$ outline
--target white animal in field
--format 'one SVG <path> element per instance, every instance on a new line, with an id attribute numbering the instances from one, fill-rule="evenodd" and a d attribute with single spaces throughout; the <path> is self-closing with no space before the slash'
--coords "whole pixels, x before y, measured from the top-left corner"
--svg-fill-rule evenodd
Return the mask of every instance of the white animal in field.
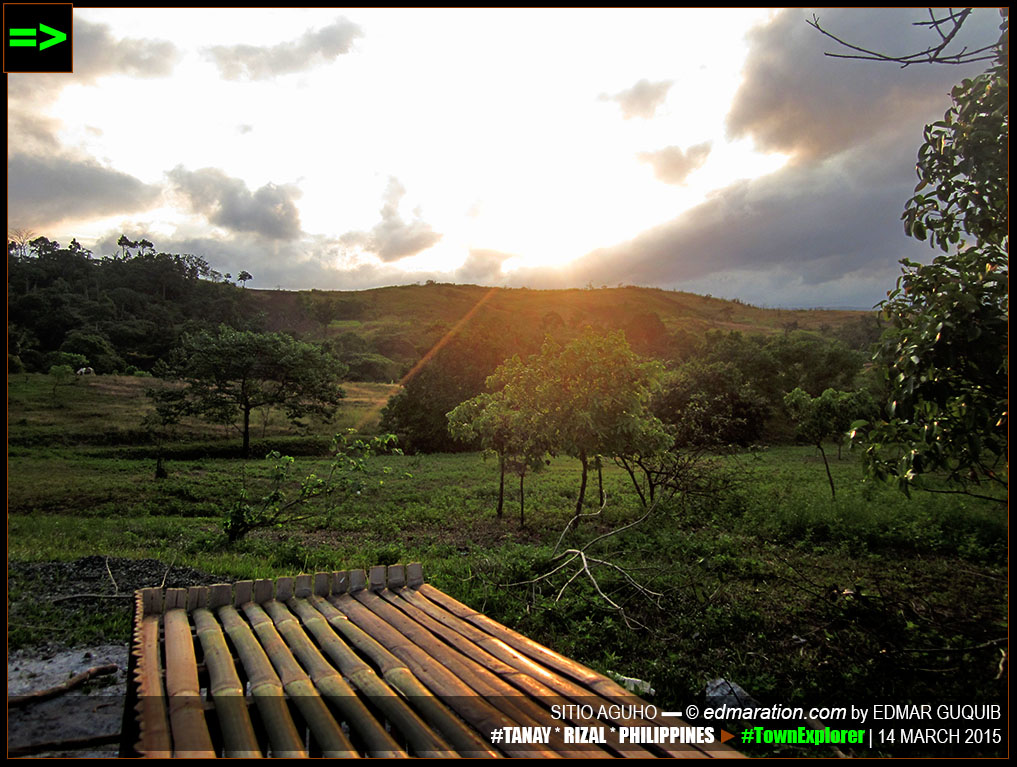
<path id="1" fill-rule="evenodd" d="M 91 367 L 82 367 L 76 371 L 76 375 L 80 376 L 91 375 L 95 375 L 94 369 Z"/>

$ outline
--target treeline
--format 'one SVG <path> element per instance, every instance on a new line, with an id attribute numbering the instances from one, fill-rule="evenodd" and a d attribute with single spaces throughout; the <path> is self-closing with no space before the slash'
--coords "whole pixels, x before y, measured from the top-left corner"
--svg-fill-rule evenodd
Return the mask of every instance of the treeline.
<path id="1" fill-rule="evenodd" d="M 97 257 L 73 239 L 67 248 L 42 236 L 28 242 L 8 242 L 8 369 L 12 372 L 47 372 L 52 366 L 91 366 L 97 374 L 129 374 L 150 372 L 159 360 L 165 359 L 184 334 L 223 324 L 239 328 L 257 328 L 261 320 L 244 289 L 231 282 L 231 276 L 218 273 L 202 257 L 158 252 L 148 240 L 133 241 L 121 236 L 119 254 Z M 237 280 L 250 279 L 250 275 L 242 271 Z"/>
<path id="2" fill-rule="evenodd" d="M 830 388 L 840 391 L 868 389 L 878 396 L 878 384 L 862 373 L 868 353 L 817 333 L 799 330 L 768 336 L 709 330 L 699 335 L 682 331 L 654 336 L 660 346 L 656 354 L 647 354 L 646 336 L 625 344 L 646 356 L 663 361 L 666 366 L 660 385 L 649 406 L 650 412 L 670 427 L 677 445 L 715 446 L 764 444 L 790 441 L 796 437 L 796 423 L 785 404 L 786 395 L 797 389 L 817 398 Z M 382 428 L 397 434 L 406 450 L 421 452 L 448 452 L 479 449 L 481 440 L 455 439 L 449 434 L 447 414 L 463 402 L 492 389 L 487 379 L 502 362 L 516 355 L 524 358 L 539 351 L 545 337 L 563 346 L 591 329 L 546 322 L 540 330 L 483 326 L 467 329 L 447 342 L 409 376 L 404 389 L 391 400 L 383 412 Z M 593 328 L 604 335 L 609 329 Z"/>

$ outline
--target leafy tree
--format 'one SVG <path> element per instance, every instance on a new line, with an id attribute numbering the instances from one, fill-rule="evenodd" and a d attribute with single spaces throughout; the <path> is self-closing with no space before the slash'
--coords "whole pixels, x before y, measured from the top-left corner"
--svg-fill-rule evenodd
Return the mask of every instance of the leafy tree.
<path id="1" fill-rule="evenodd" d="M 452 452 L 479 449 L 479 440 L 466 442 L 453 438 L 449 431 L 448 413 L 461 403 L 484 391 L 486 378 L 511 354 L 511 346 L 504 334 L 488 328 L 480 328 L 451 338 L 419 361 L 407 375 L 403 390 L 390 399 L 382 413 L 381 429 L 397 434 L 405 450 L 415 452 Z"/>
<path id="2" fill-rule="evenodd" d="M 246 282 L 253 279 L 253 275 L 246 270 L 242 270 L 237 274 L 236 280 L 242 284 L 242 287 L 246 287 Z"/>
<path id="3" fill-rule="evenodd" d="M 688 447 L 739 445 L 748 446 L 760 440 L 771 409 L 764 397 L 746 380 L 740 369 L 730 362 L 706 362 L 700 359 L 693 359 L 679 367 L 669 375 L 661 391 L 655 398 L 652 405 L 653 412 L 673 429 L 677 446 Z"/>
<path id="4" fill-rule="evenodd" d="M 344 365 L 315 345 L 296 340 L 284 334 L 241 331 L 222 325 L 215 334 L 206 331 L 185 335 L 177 353 L 165 372 L 166 377 L 182 378 L 187 386 L 150 393 L 164 419 L 192 415 L 214 422 L 234 425 L 242 434 L 244 457 L 250 454 L 250 415 L 254 409 L 265 406 L 281 406 L 292 421 L 310 414 L 330 418 L 344 395 L 339 383 L 347 371 Z"/>
<path id="5" fill-rule="evenodd" d="M 479 441 L 484 450 L 496 453 L 499 464 L 499 491 L 497 517 L 503 515 L 505 474 L 510 471 L 519 477 L 520 525 L 524 525 L 525 496 L 524 481 L 527 475 L 543 468 L 547 455 L 553 448 L 553 435 L 541 427 L 539 412 L 532 403 L 520 398 L 532 393 L 534 388 L 516 385 L 507 385 L 519 376 L 528 374 L 516 357 L 507 361 L 487 380 L 490 388 L 503 387 L 494 394 L 483 393 L 461 404 L 448 413 L 449 431 L 454 438 L 466 441 Z"/>
<path id="6" fill-rule="evenodd" d="M 600 456 L 630 455 L 649 448 L 647 438 L 664 432 L 646 407 L 663 371 L 659 363 L 645 361 L 633 352 L 621 332 L 600 335 L 587 327 L 581 334 L 562 347 L 551 337 L 546 338 L 539 354 L 531 355 L 525 363 L 517 356 L 505 362 L 489 379 L 489 386 L 500 389 L 507 402 L 524 414 L 519 417 L 527 438 L 553 454 L 562 453 L 579 459 L 582 466 L 582 477 L 572 524 L 578 521 L 583 509 L 591 464 L 600 471 Z"/>
<path id="7" fill-rule="evenodd" d="M 885 421 L 858 424 L 857 438 L 864 443 L 867 469 L 879 478 L 895 477 L 902 491 L 925 486 L 921 477 L 930 472 L 944 472 L 955 487 L 951 490 L 1006 501 L 983 488 L 994 487 L 1005 492 L 1008 445 L 1008 22 L 1004 20 L 993 66 L 979 77 L 964 80 L 952 90 L 952 105 L 942 120 L 927 126 L 917 163 L 919 181 L 902 217 L 907 233 L 945 252 L 926 265 L 906 260 L 896 287 L 881 305 L 890 326 L 877 357 L 887 379 L 889 402 Z"/>
<path id="8" fill-rule="evenodd" d="M 49 368 L 48 374 L 53 382 L 53 395 L 56 396 L 58 386 L 63 385 L 67 385 L 71 383 L 75 380 L 75 371 L 70 365 L 63 364 L 59 365 L 54 365 Z"/>
<path id="9" fill-rule="evenodd" d="M 838 451 L 851 422 L 870 417 L 875 405 L 867 391 L 846 392 L 828 389 L 815 399 L 799 387 L 785 396 L 784 402 L 797 426 L 797 437 L 816 446 L 822 456 L 832 495 L 835 499 L 835 487 L 823 443 L 827 439 L 836 438 L 838 442 Z"/>

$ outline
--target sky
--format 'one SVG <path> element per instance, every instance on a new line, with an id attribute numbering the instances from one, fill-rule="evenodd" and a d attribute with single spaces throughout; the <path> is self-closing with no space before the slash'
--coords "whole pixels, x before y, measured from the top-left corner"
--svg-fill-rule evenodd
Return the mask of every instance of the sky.
<path id="1" fill-rule="evenodd" d="M 115 253 L 120 235 L 151 240 L 160 251 L 201 255 L 222 273 L 251 272 L 251 288 L 352 290 L 429 280 L 529 288 L 644 285 L 737 299 L 761 306 L 871 308 L 893 287 L 901 258 L 929 261 L 936 252 L 904 235 L 900 216 L 916 182 L 914 165 L 924 125 L 943 116 L 954 84 L 988 66 L 908 66 L 825 57 L 836 45 L 805 23 L 814 16 L 842 38 L 887 53 L 907 54 L 932 43 L 921 10 L 867 9 L 420 10 L 400 9 L 94 9 L 75 7 L 73 74 L 8 75 L 8 227 L 67 243 L 74 237 L 98 256 Z M 997 40 L 999 12 L 977 10 L 961 33 L 974 48 Z"/>

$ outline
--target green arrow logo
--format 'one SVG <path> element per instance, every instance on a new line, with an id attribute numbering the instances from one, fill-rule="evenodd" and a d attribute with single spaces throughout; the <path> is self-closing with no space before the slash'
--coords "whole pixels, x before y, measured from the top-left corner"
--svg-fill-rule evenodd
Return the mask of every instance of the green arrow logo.
<path id="1" fill-rule="evenodd" d="M 33 28 L 12 28 L 8 31 L 10 36 L 9 47 L 36 47 L 37 43 L 36 37 L 37 30 Z M 67 40 L 67 34 L 46 25 L 40 23 L 37 31 L 47 34 L 50 38 L 38 45 L 38 49 L 42 51 Z"/>

